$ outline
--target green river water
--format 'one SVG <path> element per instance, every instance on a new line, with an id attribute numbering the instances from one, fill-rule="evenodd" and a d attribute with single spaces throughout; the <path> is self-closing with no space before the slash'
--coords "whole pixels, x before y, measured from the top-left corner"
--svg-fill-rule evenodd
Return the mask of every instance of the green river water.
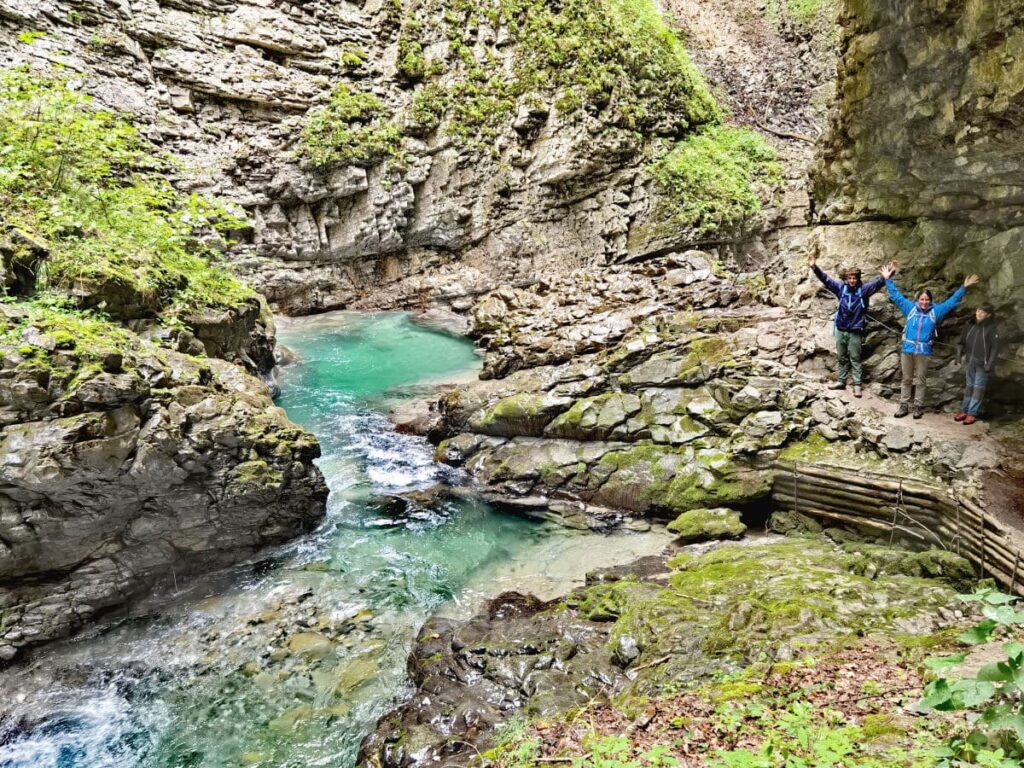
<path id="1" fill-rule="evenodd" d="M 552 596 L 568 590 L 590 568 L 656 551 L 667 541 L 663 532 L 607 536 L 572 532 L 496 511 L 478 500 L 443 496 L 398 510 L 379 500 L 403 493 L 466 482 L 456 470 L 433 463 L 431 446 L 420 438 L 396 433 L 383 413 L 387 405 L 435 380 L 471 376 L 480 366 L 469 342 L 415 325 L 403 314 L 336 313 L 286 324 L 278 337 L 301 361 L 282 371 L 280 406 L 319 438 L 324 453 L 319 462 L 331 489 L 326 520 L 316 532 L 245 563 L 207 576 L 176 580 L 117 619 L 36 653 L 28 663 L 0 674 L 0 768 L 184 768 L 188 766 L 353 766 L 361 739 L 406 690 L 405 659 L 417 629 L 432 611 L 467 616 L 488 596 L 512 587 Z"/>

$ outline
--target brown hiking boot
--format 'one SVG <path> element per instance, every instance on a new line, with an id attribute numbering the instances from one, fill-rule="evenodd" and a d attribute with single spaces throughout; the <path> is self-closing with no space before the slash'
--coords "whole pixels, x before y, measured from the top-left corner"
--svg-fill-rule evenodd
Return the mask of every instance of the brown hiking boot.
<path id="1" fill-rule="evenodd" d="M 965 425 L 970 425 L 974 424 L 977 420 L 976 416 L 970 415 L 966 415 L 962 422 Z"/>
<path id="2" fill-rule="evenodd" d="M 961 411 L 954 416 L 954 421 L 959 422 L 963 422 L 969 416 L 965 412 Z"/>

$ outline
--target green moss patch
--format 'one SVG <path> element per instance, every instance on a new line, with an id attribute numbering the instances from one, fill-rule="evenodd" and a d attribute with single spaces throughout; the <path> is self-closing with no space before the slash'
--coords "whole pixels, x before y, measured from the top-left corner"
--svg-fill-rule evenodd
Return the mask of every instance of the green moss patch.
<path id="1" fill-rule="evenodd" d="M 504 398 L 470 419 L 469 425 L 472 430 L 484 434 L 499 436 L 537 436 L 541 434 L 545 426 L 565 405 L 563 400 L 529 392 L 521 392 L 514 395 Z"/>
<path id="2" fill-rule="evenodd" d="M 581 592 L 569 603 L 591 619 L 615 622 L 612 632 L 612 645 L 622 636 L 632 637 L 643 651 L 638 663 L 668 656 L 667 664 L 645 669 L 637 681 L 638 691 L 651 693 L 675 678 L 691 679 L 707 673 L 716 666 L 708 658 L 754 660 L 763 655 L 782 660 L 800 655 L 804 649 L 826 645 L 854 636 L 877 632 L 899 633 L 912 622 L 927 618 L 954 600 L 954 590 L 932 579 L 901 575 L 894 571 L 870 570 L 872 555 L 845 551 L 819 540 L 788 540 L 763 544 L 725 545 L 699 556 L 683 555 L 670 563 L 673 570 L 667 586 L 660 588 L 648 583 L 624 582 L 594 585 Z"/>
<path id="3" fill-rule="evenodd" d="M 557 108 L 564 114 L 587 111 L 620 128 L 674 135 L 720 118 L 718 108 L 681 42 L 665 23 L 651 0 L 569 0 L 558 5 L 535 0 L 493 0 L 483 4 L 457 4 L 446 31 L 454 50 L 465 69 L 468 83 L 477 82 L 482 88 L 465 87 L 466 102 L 456 108 L 456 120 L 472 131 L 507 118 L 521 98 L 529 94 L 554 94 Z M 505 25 L 517 46 L 512 78 L 504 82 L 477 74 L 478 69 L 486 71 L 487 63 L 464 51 L 466 30 L 474 30 L 482 16 L 496 27 Z M 486 108 L 498 106 L 498 113 L 486 115 Z"/>
<path id="4" fill-rule="evenodd" d="M 675 447 L 640 441 L 629 448 L 609 452 L 602 456 L 593 474 L 606 479 L 594 496 L 595 503 L 642 512 L 678 514 L 695 508 L 742 505 L 764 497 L 771 491 L 771 473 L 752 469 L 736 463 L 725 454 L 712 449 L 697 450 L 687 447 Z"/>
<path id="5" fill-rule="evenodd" d="M 327 104 L 312 111 L 303 134 L 301 151 L 315 166 L 335 163 L 368 167 L 397 154 L 400 146 L 401 132 L 391 121 L 381 101 L 371 93 L 354 91 L 344 84 L 339 84 L 333 91 Z"/>
<path id="6" fill-rule="evenodd" d="M 756 185 L 775 185 L 781 181 L 781 171 L 774 151 L 763 138 L 748 129 L 730 126 L 710 126 L 683 139 L 666 155 L 650 167 L 650 173 L 662 193 L 659 213 L 667 218 L 670 226 L 691 229 L 702 235 L 724 229 L 741 228 L 761 212 L 761 204 Z"/>
<path id="7" fill-rule="evenodd" d="M 280 489 L 283 481 L 283 473 L 273 468 L 264 460 L 250 460 L 237 465 L 232 471 L 231 482 L 229 488 L 235 493 L 241 493 L 271 489 Z"/>

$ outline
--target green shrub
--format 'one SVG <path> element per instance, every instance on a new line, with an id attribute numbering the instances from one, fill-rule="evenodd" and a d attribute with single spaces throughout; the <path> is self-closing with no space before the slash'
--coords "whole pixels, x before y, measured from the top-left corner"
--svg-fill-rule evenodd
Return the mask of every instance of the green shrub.
<path id="1" fill-rule="evenodd" d="M 418 22 L 409 22 L 404 25 L 398 42 L 397 69 L 399 76 L 409 82 L 420 82 L 427 75 L 428 65 L 423 53 L 423 46 L 417 37 L 422 31 L 422 25 Z"/>
<path id="2" fill-rule="evenodd" d="M 350 43 L 345 43 L 340 54 L 340 62 L 347 71 L 351 72 L 359 70 L 365 62 L 366 55 L 366 51 L 357 45 Z"/>
<path id="3" fill-rule="evenodd" d="M 302 152 L 315 165 L 338 163 L 370 167 L 386 157 L 397 155 L 401 139 L 400 130 L 386 119 L 383 105 L 374 94 L 354 92 L 345 84 L 340 84 L 333 91 L 329 103 L 312 112 L 303 134 Z"/>
<path id="4" fill-rule="evenodd" d="M 171 164 L 157 156 L 128 121 L 109 111 L 96 109 L 89 97 L 73 89 L 68 82 L 19 68 L 0 73 L 0 202 L 3 240 L 30 238 L 44 255 L 36 269 L 37 289 L 103 297 L 111 289 L 149 307 L 151 313 L 179 314 L 210 306 L 232 306 L 256 296 L 217 262 L 224 235 L 247 225 L 239 210 L 207 197 L 178 193 L 164 177 Z"/>
<path id="5" fill-rule="evenodd" d="M 759 135 L 745 128 L 726 126 L 711 126 L 680 141 L 670 152 L 651 167 L 651 175 L 664 194 L 661 213 L 669 217 L 669 225 L 693 229 L 700 235 L 706 235 L 718 230 L 741 227 L 760 212 L 761 207 L 755 184 L 760 183 L 777 184 L 781 176 L 774 151 Z"/>
<path id="6" fill-rule="evenodd" d="M 414 95 L 408 111 L 408 121 L 412 134 L 417 135 L 426 135 L 438 127 L 447 108 L 448 99 L 443 87 L 432 83 L 419 88 Z"/>
<path id="7" fill-rule="evenodd" d="M 524 97 L 548 94 L 561 112 L 570 116 L 584 112 L 600 116 L 606 123 L 624 130 L 678 136 L 696 126 L 718 121 L 721 113 L 680 41 L 665 23 L 651 0 L 566 0 L 558 5 L 538 0 L 486 0 L 482 3 L 446 2 L 443 8 L 432 0 L 419 13 L 438 19 L 449 42 L 449 66 L 454 80 L 449 89 L 450 132 L 464 139 L 490 139 L 506 124 Z M 485 19 L 493 26 L 507 29 L 514 47 L 511 72 L 494 75 L 501 65 L 487 49 L 480 55 L 474 47 L 475 31 Z M 419 74 L 419 67 L 405 67 L 406 55 L 399 40 L 399 65 Z"/>

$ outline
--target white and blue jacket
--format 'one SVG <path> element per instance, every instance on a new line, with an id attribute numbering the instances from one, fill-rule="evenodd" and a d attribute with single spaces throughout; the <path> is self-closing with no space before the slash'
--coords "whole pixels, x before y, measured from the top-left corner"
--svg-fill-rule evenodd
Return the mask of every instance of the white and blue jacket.
<path id="1" fill-rule="evenodd" d="M 887 294 L 907 319 L 903 334 L 902 352 L 910 354 L 931 355 L 933 343 L 939 323 L 960 304 L 966 294 L 966 288 L 962 286 L 944 302 L 933 304 L 929 311 L 923 313 L 914 302 L 902 295 L 891 279 L 886 281 Z"/>

